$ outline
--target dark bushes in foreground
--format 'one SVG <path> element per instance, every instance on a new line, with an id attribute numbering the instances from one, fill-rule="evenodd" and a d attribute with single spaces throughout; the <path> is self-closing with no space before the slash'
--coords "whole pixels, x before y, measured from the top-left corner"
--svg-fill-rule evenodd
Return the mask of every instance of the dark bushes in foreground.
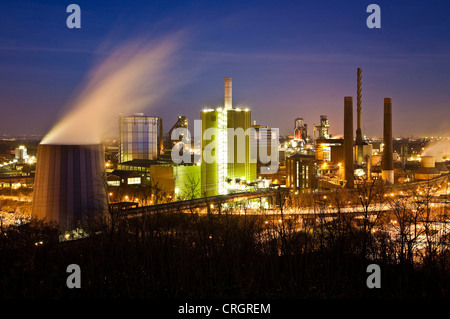
<path id="1" fill-rule="evenodd" d="M 450 297 L 449 252 L 441 253 L 438 261 L 417 264 L 401 263 L 394 255 L 393 243 L 379 234 L 365 233 L 348 222 L 346 228 L 339 231 L 312 226 L 298 230 L 294 221 L 286 218 L 265 216 L 255 217 L 223 214 L 209 215 L 172 213 L 145 216 L 139 219 L 115 221 L 113 228 L 110 223 L 101 223 L 85 228 L 91 235 L 83 239 L 60 242 L 58 229 L 37 222 L 3 229 L 0 240 L 0 298 L 253 298 L 355 298 Z M 371 262 L 380 265 L 382 272 L 382 289 L 368 289 L 366 285 L 366 268 Z M 82 289 L 67 289 L 66 284 L 66 267 L 70 264 L 78 264 L 81 268 Z M 363 239 L 368 254 L 361 254 L 361 243 Z"/>

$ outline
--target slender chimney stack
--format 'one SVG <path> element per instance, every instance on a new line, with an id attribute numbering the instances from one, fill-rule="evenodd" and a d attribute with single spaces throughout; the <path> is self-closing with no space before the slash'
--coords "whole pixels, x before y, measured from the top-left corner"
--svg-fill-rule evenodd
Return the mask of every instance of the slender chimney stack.
<path id="1" fill-rule="evenodd" d="M 227 108 L 232 108 L 232 78 L 225 78 L 224 95 L 224 108 L 229 109 Z"/>
<path id="2" fill-rule="evenodd" d="M 159 118 L 159 154 L 162 155 L 163 155 L 164 151 L 164 145 L 163 128 L 163 122 L 162 118 Z"/>
<path id="3" fill-rule="evenodd" d="M 353 188 L 354 184 L 354 179 L 353 156 L 353 102 L 352 97 L 345 97 L 344 100 L 344 178 L 346 181 L 346 188 Z"/>
<path id="4" fill-rule="evenodd" d="M 394 184 L 394 178 L 393 155 L 392 130 L 392 98 L 384 98 L 384 125 L 383 136 L 384 148 L 382 162 L 382 179 L 390 184 Z"/>
<path id="5" fill-rule="evenodd" d="M 369 180 L 371 179 L 372 164 L 371 157 L 372 156 L 366 155 L 366 179 Z"/>
<path id="6" fill-rule="evenodd" d="M 363 146 L 362 148 L 363 142 L 361 126 L 361 122 L 362 100 L 362 72 L 361 68 L 358 68 L 357 71 L 357 120 L 356 141 L 355 141 L 357 153 L 357 158 L 356 158 L 358 163 L 362 163 L 364 161 L 363 156 Z"/>
<path id="7" fill-rule="evenodd" d="M 356 140 L 362 142 L 361 125 L 361 120 L 362 100 L 362 89 L 361 87 L 362 83 L 362 79 L 361 72 L 362 74 L 361 68 L 358 68 L 357 71 L 357 125 L 356 136 Z"/>

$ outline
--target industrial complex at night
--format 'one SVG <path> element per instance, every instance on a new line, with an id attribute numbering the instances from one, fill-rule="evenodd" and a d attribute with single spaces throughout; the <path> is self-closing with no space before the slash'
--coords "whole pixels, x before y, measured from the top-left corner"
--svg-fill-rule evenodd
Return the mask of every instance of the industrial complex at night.
<path id="1" fill-rule="evenodd" d="M 158 31 L 167 21 L 154 25 L 148 11 L 127 7 L 136 19 L 152 25 L 152 40 L 130 36 L 93 47 L 92 43 L 110 37 L 95 29 L 91 19 L 98 6 L 85 3 L 86 21 L 81 29 L 76 13 L 81 7 L 75 3 L 69 6 L 73 12 L 62 35 L 46 25 L 45 29 L 69 48 L 49 48 L 29 35 L 11 21 L 4 22 L 10 32 L 32 38 L 16 45 L 15 35 L 0 46 L 1 64 L 13 84 L 5 80 L 0 125 L 0 298 L 119 298 L 195 300 L 258 299 L 264 300 L 407 298 L 450 298 L 450 141 L 448 115 L 448 53 L 444 44 L 435 48 L 431 37 L 417 36 L 435 51 L 420 48 L 406 41 L 412 34 L 389 23 L 380 28 L 379 5 L 371 4 L 364 13 L 363 30 L 351 24 L 354 7 L 346 4 L 345 22 L 333 20 L 330 11 L 323 17 L 321 6 L 311 5 L 311 15 L 299 19 L 292 11 L 303 7 L 297 4 L 282 6 L 263 1 L 251 11 L 231 6 L 219 15 L 217 5 L 179 6 L 192 13 L 192 21 L 208 15 L 208 21 L 196 24 L 201 41 L 193 39 L 192 30 L 169 33 Z M 276 311 L 267 304 L 219 304 L 217 309 L 176 303 L 170 311 L 180 314 L 249 313 Z M 429 25 L 443 38 L 448 35 L 448 23 Z M 181 13 L 168 4 L 161 5 L 161 15 Z M 306 30 L 302 22 L 317 29 L 317 38 L 298 30 Z M 82 48 L 74 48 L 62 40 L 74 36 Z M 36 57 L 40 68 L 22 64 Z M 86 58 L 78 55 L 91 55 L 95 65 L 87 67 Z M 106 16 L 127 18 L 111 9 Z M 317 23 L 320 19 L 328 26 L 325 33 Z M 15 15 L 20 8 L 10 4 Z M 268 17 L 276 24 L 268 28 Z M 77 92 L 69 100 L 68 91 Z"/>
<path id="2" fill-rule="evenodd" d="M 165 135 L 161 118 L 140 113 L 119 117 L 119 137 L 102 145 L 66 145 L 40 144 L 37 150 L 37 163 L 26 164 L 27 150 L 23 145 L 15 149 L 15 158 L 2 166 L 2 188 L 30 187 L 34 189 L 31 216 L 71 228 L 81 224 L 83 215 L 106 212 L 107 203 L 127 207 L 149 207 L 155 204 L 171 203 L 234 194 L 267 191 L 258 198 L 246 201 L 244 205 L 252 210 L 254 214 L 263 213 L 259 208 L 272 209 L 270 197 L 278 188 L 293 194 L 309 194 L 328 192 L 343 188 L 355 191 L 359 186 L 370 181 L 380 181 L 383 185 L 391 187 L 435 180 L 450 173 L 447 167 L 449 154 L 440 153 L 424 156 L 425 152 L 415 150 L 405 141 L 397 142 L 395 153 L 392 120 L 393 98 L 384 98 L 384 104 L 380 104 L 380 115 L 383 119 L 383 139 L 372 141 L 362 136 L 362 69 L 358 68 L 355 82 L 357 107 L 355 112 L 352 96 L 345 96 L 343 102 L 344 126 L 343 138 L 329 134 L 330 124 L 326 115 L 320 115 L 320 125 L 313 125 L 313 130 L 309 132 L 303 118 L 296 118 L 291 136 L 279 136 L 278 130 L 252 123 L 250 108 L 232 107 L 232 78 L 224 78 L 224 104 L 215 108 L 200 109 L 201 127 L 197 128 L 200 138 L 189 132 L 188 119 L 184 116 L 179 116 L 177 121 Z M 271 163 L 260 160 L 265 156 L 267 160 L 275 151 L 279 153 L 273 159 L 276 164 L 274 172 L 267 169 Z M 184 156 L 185 161 L 178 162 L 172 157 L 175 153 Z M 354 112 L 357 119 L 356 131 L 353 126 Z M 265 204 L 261 206 L 261 197 Z"/>

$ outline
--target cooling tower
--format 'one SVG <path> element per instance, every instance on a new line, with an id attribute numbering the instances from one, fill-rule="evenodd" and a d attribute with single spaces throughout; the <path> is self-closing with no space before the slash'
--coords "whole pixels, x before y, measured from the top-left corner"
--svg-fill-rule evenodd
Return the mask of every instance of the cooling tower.
<path id="1" fill-rule="evenodd" d="M 345 97 L 344 100 L 344 178 L 346 181 L 346 188 L 354 188 L 354 178 L 353 155 L 353 101 L 352 97 Z"/>
<path id="2" fill-rule="evenodd" d="M 390 184 L 394 184 L 394 176 L 393 153 L 393 148 L 392 125 L 392 98 L 384 98 L 384 121 L 383 138 L 384 146 L 382 164 L 382 179 Z"/>
<path id="3" fill-rule="evenodd" d="M 36 169 L 32 207 L 32 216 L 48 222 L 54 222 L 62 228 L 72 228 L 89 215 L 106 212 L 108 203 L 105 176 L 104 152 L 102 144 L 86 145 L 65 145 L 39 144 L 38 149 L 38 155 Z"/>
<path id="4" fill-rule="evenodd" d="M 414 175 L 416 180 L 428 180 L 437 177 L 441 175 L 439 170 L 435 167 L 435 157 L 433 156 L 422 156 L 421 159 L 421 167 L 417 170 L 416 170 Z"/>
<path id="5" fill-rule="evenodd" d="M 425 156 L 421 157 L 421 167 L 426 168 L 434 168 L 435 166 L 435 157 L 433 156 Z"/>

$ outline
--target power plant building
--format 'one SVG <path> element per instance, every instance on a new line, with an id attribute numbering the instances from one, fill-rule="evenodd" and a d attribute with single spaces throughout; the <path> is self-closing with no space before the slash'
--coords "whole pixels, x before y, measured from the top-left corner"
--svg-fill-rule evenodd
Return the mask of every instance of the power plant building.
<path id="1" fill-rule="evenodd" d="M 286 187 L 301 191 L 317 188 L 318 184 L 318 179 L 316 173 L 316 161 L 314 155 L 305 155 L 297 154 L 291 156 L 286 159 Z"/>
<path id="2" fill-rule="evenodd" d="M 185 200 L 200 198 L 202 194 L 201 181 L 201 166 L 195 164 L 187 165 L 165 164 L 150 165 L 150 174 L 156 185 L 161 188 L 161 190 L 170 196 L 172 196 L 176 199 Z"/>
<path id="3" fill-rule="evenodd" d="M 296 120 L 295 118 L 294 136 L 294 140 L 299 141 L 304 144 L 308 143 L 307 142 L 308 135 L 307 134 L 307 124 L 304 123 L 304 119 L 302 118 L 297 118 Z"/>
<path id="4" fill-rule="evenodd" d="M 259 125 L 252 125 L 251 138 L 251 150 L 252 158 L 256 158 L 257 166 L 257 176 L 265 177 L 261 175 L 272 174 L 274 173 L 270 166 L 271 164 L 271 158 L 274 158 L 277 154 L 274 152 L 278 152 L 279 130 L 277 129 L 273 129 Z"/>
<path id="5" fill-rule="evenodd" d="M 442 157 L 438 156 L 433 156 L 427 155 L 429 156 L 421 156 L 421 167 L 415 171 L 414 176 L 415 180 L 419 181 L 422 180 L 427 180 L 435 178 L 440 176 L 444 174 L 448 174 L 450 172 L 446 166 L 442 161 Z"/>
<path id="6" fill-rule="evenodd" d="M 256 179 L 256 159 L 251 159 L 251 142 L 250 138 L 251 116 L 251 111 L 247 108 L 236 108 L 232 106 L 232 78 L 225 78 L 224 103 L 224 107 L 219 107 L 215 109 L 207 108 L 202 110 L 201 114 L 202 128 L 202 157 L 201 172 L 202 180 L 201 184 L 202 190 L 202 196 L 212 196 L 226 194 L 237 184 L 251 182 Z"/>
<path id="7" fill-rule="evenodd" d="M 187 136 L 184 136 L 183 130 L 179 130 L 181 134 L 177 134 L 176 139 L 172 139 L 172 133 L 178 129 L 188 129 L 188 120 L 186 116 L 180 115 L 178 117 L 176 122 L 169 131 L 167 135 L 165 136 L 164 141 L 164 147 L 165 153 L 170 154 L 171 151 L 174 146 L 183 139 L 187 139 Z M 189 139 L 187 143 L 190 143 Z"/>
<path id="8" fill-rule="evenodd" d="M 318 127 L 319 135 L 318 139 L 328 139 L 330 138 L 329 131 L 329 123 L 328 119 L 326 115 L 321 115 L 320 118 L 320 126 Z"/>
<path id="9" fill-rule="evenodd" d="M 15 158 L 19 164 L 21 164 L 25 163 L 28 158 L 27 152 L 27 148 L 24 146 L 19 146 L 19 147 L 15 149 Z"/>

